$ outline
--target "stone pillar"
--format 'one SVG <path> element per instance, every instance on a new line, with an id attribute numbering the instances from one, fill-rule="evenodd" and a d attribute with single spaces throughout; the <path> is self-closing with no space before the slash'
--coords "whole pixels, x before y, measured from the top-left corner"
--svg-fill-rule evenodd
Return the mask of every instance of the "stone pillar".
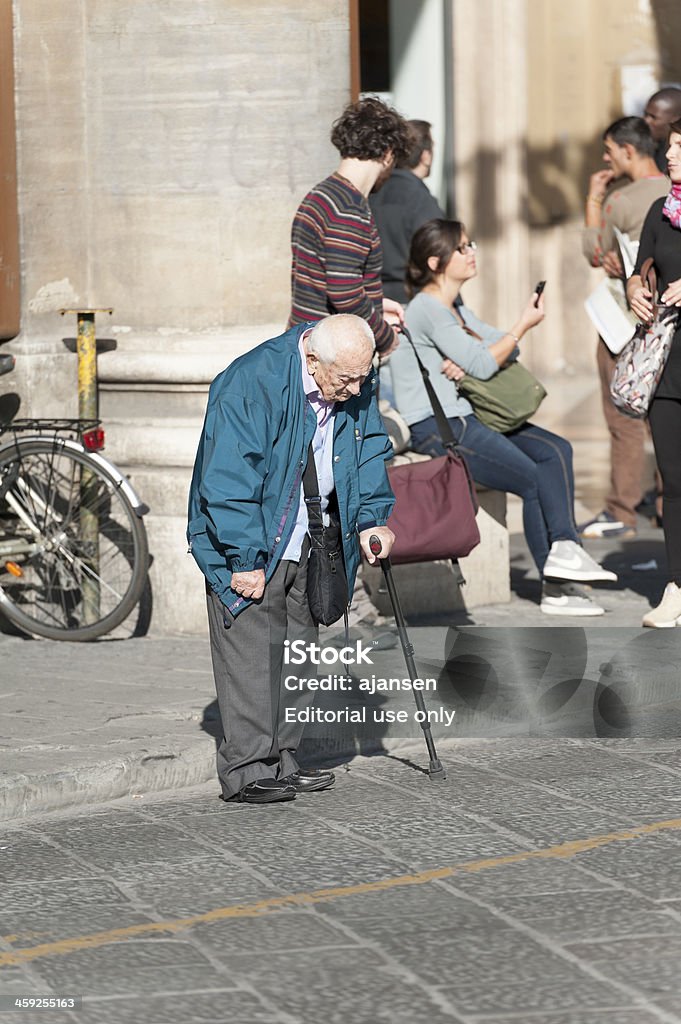
<path id="1" fill-rule="evenodd" d="M 529 244 L 526 210 L 526 160 L 527 90 L 526 65 L 527 32 L 525 0 L 455 0 L 452 43 L 453 53 L 455 155 L 457 214 L 480 245 L 478 278 L 466 286 L 465 301 L 486 320 L 502 326 L 516 320 L 523 300 L 531 286 L 528 266 Z"/>

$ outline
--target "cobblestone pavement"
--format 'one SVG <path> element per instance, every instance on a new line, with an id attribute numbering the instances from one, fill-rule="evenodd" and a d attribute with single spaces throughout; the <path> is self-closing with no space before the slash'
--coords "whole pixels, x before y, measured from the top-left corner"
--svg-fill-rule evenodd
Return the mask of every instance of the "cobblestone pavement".
<path id="1" fill-rule="evenodd" d="M 339 768 L 336 789 L 277 806 L 256 807 L 218 802 L 215 784 L 6 823 L 0 834 L 0 1001 L 9 994 L 83 996 L 82 1010 L 0 1013 L 0 1020 L 66 1024 L 191 1024 L 201 1022 L 308 1024 L 321 1018 L 329 1024 L 441 1024 L 646 1024 L 681 1021 L 681 740 L 604 740 L 528 739 L 445 743 L 441 753 L 450 771 L 446 783 L 431 783 L 412 762 L 424 763 L 421 746 L 390 756 L 356 758 L 349 770 Z"/>
<path id="2" fill-rule="evenodd" d="M 620 574 L 620 585 L 597 588 L 608 614 L 564 629 L 538 612 L 538 588 L 511 501 L 513 602 L 476 611 L 458 632 L 433 622 L 410 628 L 420 670 L 438 679 L 438 694 L 425 694 L 428 708 L 456 711 L 453 725 L 432 727 L 449 780 L 431 784 L 422 772 L 425 751 L 413 721 L 400 737 L 395 730 L 309 729 L 311 748 L 338 760 L 336 789 L 272 808 L 218 802 L 214 771 L 214 692 L 205 637 L 150 637 L 75 646 L 0 636 L 0 814 L 0 907 L 0 1021 L 33 1024 L 259 1024 L 435 1024 L 646 1024 L 681 1021 L 681 732 L 681 631 L 641 631 L 640 619 L 665 584 L 662 533 L 642 522 L 637 539 L 622 543 L 588 542 L 590 552 Z M 601 508 L 607 461 L 592 379 L 580 405 L 574 403 L 575 388 L 553 388 L 542 412 L 549 427 L 565 423 L 577 449 L 579 518 Z M 10 996 L 83 996 L 79 1011 L 4 1011 Z M 415 709 L 410 693 L 371 698 L 367 706 Z M 383 652 L 382 674 L 404 676 L 400 650 Z M 389 749 L 344 763 L 340 749 L 366 750 L 376 739 Z M 320 694 L 319 708 L 334 707 L 333 695 Z"/>

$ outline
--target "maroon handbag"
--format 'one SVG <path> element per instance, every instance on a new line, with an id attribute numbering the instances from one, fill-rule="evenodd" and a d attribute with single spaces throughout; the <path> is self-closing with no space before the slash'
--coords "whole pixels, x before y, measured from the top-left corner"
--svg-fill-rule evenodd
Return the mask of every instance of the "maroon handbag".
<path id="1" fill-rule="evenodd" d="M 450 448 L 445 456 L 399 466 L 388 470 L 390 482 L 396 497 L 396 503 L 388 523 L 396 538 L 390 554 L 392 564 L 407 563 L 459 558 L 468 555 L 481 540 L 476 520 L 477 504 L 474 486 L 464 459 Z"/>
<path id="2" fill-rule="evenodd" d="M 395 467 L 388 470 L 390 482 L 396 497 L 396 503 L 388 523 L 396 538 L 390 554 L 392 564 L 409 563 L 466 557 L 481 540 L 476 519 L 478 505 L 474 485 L 464 458 L 460 455 L 452 430 L 430 381 L 428 371 L 419 357 L 408 331 L 403 326 L 402 331 L 414 351 L 433 410 L 440 434 L 447 453 L 443 456 Z"/>

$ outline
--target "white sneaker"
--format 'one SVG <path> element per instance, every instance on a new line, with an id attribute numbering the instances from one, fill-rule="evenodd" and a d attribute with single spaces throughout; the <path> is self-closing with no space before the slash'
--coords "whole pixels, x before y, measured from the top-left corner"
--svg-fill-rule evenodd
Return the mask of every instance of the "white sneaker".
<path id="1" fill-rule="evenodd" d="M 616 519 L 611 514 L 604 510 L 597 516 L 578 527 L 578 532 L 584 539 L 629 539 L 635 537 L 637 533 L 636 527 Z"/>
<path id="2" fill-rule="evenodd" d="M 617 582 L 618 578 L 616 574 L 605 569 L 598 563 L 579 545 L 575 542 L 570 540 L 561 540 L 553 543 L 542 571 L 544 577 L 551 579 L 585 582 L 608 581 Z"/>
<path id="3" fill-rule="evenodd" d="M 605 609 L 596 603 L 586 589 L 574 583 L 568 582 L 561 583 L 545 581 L 543 583 L 540 609 L 542 613 L 551 615 L 572 616 L 596 616 L 604 614 Z"/>
<path id="4" fill-rule="evenodd" d="M 681 623 L 681 589 L 673 582 L 669 582 L 666 587 L 660 604 L 643 617 L 642 625 L 655 628 L 671 628 Z"/>

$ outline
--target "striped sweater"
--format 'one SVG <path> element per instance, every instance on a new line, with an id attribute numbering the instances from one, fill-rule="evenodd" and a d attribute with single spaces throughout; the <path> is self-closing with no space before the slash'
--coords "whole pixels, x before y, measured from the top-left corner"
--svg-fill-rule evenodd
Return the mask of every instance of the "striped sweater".
<path id="1" fill-rule="evenodd" d="M 382 263 L 380 239 L 366 198 L 344 178 L 334 173 L 310 191 L 299 206 L 292 225 L 292 302 L 289 327 L 336 313 L 355 314 L 365 319 L 373 330 L 379 352 L 389 347 L 394 339 L 392 328 L 383 320 L 381 275 Z"/>

